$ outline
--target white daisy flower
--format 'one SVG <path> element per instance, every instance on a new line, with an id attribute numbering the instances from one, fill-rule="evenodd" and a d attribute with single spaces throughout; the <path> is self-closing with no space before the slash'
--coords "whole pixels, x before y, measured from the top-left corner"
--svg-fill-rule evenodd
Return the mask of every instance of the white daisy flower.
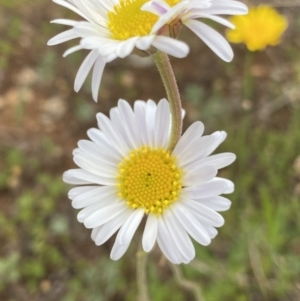
<path id="1" fill-rule="evenodd" d="M 227 15 L 243 15 L 248 13 L 248 9 L 246 5 L 240 2 L 232 0 L 189 0 L 187 1 L 183 0 L 172 7 L 167 1 L 161 0 L 151 0 L 143 5 L 142 10 L 150 12 L 157 15 L 159 19 L 153 27 L 151 32 L 155 32 L 167 25 L 169 28 L 170 24 L 176 29 L 176 24 L 183 24 L 196 34 L 199 38 L 205 42 L 209 48 L 223 60 L 229 63 L 233 58 L 233 52 L 229 44 L 225 38 L 216 31 L 204 23 L 194 19 L 203 18 L 210 19 L 234 30 L 235 26 L 231 22 L 221 17 L 217 16 L 218 14 Z"/>
<path id="2" fill-rule="evenodd" d="M 91 235 L 97 246 L 105 243 L 114 233 L 118 231 L 111 253 L 111 258 L 116 261 L 126 252 L 135 233 L 143 218 L 147 218 L 142 240 L 143 249 L 148 252 L 152 249 L 156 241 L 164 255 L 173 263 L 189 263 L 195 256 L 195 250 L 191 238 L 203 245 L 208 245 L 217 234 L 216 228 L 224 225 L 224 219 L 217 211 L 228 210 L 231 201 L 219 195 L 232 192 L 234 188 L 232 181 L 216 177 L 218 170 L 232 163 L 235 159 L 235 155 L 231 153 L 211 154 L 226 137 L 226 132 L 216 132 L 211 135 L 203 136 L 204 126 L 200 121 L 192 124 L 180 139 L 172 152 L 167 149 L 169 141 L 171 121 L 169 103 L 164 99 L 157 105 L 151 100 L 145 102 L 136 100 L 133 111 L 126 101 L 120 99 L 117 107 L 110 110 L 110 119 L 100 112 L 97 116 L 99 129 L 91 128 L 87 133 L 92 141 L 84 140 L 79 141 L 78 148 L 74 150 L 74 161 L 80 168 L 66 171 L 63 176 L 64 182 L 80 186 L 70 190 L 69 195 L 73 207 L 81 210 L 78 214 L 78 220 L 93 231 Z"/>
<path id="3" fill-rule="evenodd" d="M 179 58 L 185 57 L 189 51 L 188 44 L 166 35 L 164 27 L 169 24 L 172 29 L 179 27 L 181 21 L 191 29 L 218 54 L 225 52 L 227 54 L 219 56 L 228 61 L 232 55 L 224 38 L 217 34 L 209 26 L 191 19 L 202 17 L 210 18 L 222 24 L 232 27 L 229 22 L 214 15 L 219 14 L 242 14 L 246 12 L 246 6 L 236 1 L 226 0 L 177 0 L 153 1 L 148 5 L 146 0 L 52 0 L 56 3 L 73 11 L 82 17 L 86 21 L 77 21 L 62 19 L 51 21 L 55 23 L 71 26 L 72 28 L 59 34 L 48 41 L 48 45 L 56 45 L 73 39 L 80 38 L 80 44 L 67 50 L 64 54 L 64 57 L 76 51 L 83 49 L 91 50 L 79 69 L 75 81 L 74 90 L 78 92 L 93 66 L 92 87 L 93 100 L 97 101 L 99 88 L 105 64 L 119 57 L 123 59 L 136 50 L 150 54 L 157 49 Z"/>

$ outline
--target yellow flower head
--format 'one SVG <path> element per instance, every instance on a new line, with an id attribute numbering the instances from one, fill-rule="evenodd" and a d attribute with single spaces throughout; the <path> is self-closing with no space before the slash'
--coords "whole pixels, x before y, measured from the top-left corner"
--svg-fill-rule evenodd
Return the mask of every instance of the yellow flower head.
<path id="1" fill-rule="evenodd" d="M 269 45 L 275 46 L 280 43 L 280 38 L 283 33 L 286 29 L 288 25 L 287 19 L 283 16 L 279 14 L 276 10 L 269 6 L 265 5 L 260 6 L 251 8 L 248 15 L 242 16 L 234 16 L 229 19 L 234 24 L 236 28 L 228 30 L 226 34 L 229 41 L 233 43 L 245 43 L 249 51 L 263 50 Z"/>

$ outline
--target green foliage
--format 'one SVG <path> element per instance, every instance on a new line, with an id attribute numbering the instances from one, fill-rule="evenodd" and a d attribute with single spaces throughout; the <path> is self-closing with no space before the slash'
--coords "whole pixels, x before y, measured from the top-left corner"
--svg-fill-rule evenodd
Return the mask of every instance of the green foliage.
<path id="1" fill-rule="evenodd" d="M 4 289 L 6 284 L 17 281 L 20 275 L 19 276 L 18 264 L 19 266 L 20 255 L 17 253 L 13 253 L 5 257 L 1 258 L 0 261 L 0 280 L 1 278 L 0 285 L 0 291 Z"/>

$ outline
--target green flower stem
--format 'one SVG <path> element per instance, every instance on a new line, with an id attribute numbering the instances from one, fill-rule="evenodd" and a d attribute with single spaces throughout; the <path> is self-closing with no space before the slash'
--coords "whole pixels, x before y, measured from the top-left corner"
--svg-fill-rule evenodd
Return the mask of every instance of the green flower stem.
<path id="1" fill-rule="evenodd" d="M 137 269 L 136 273 L 137 279 L 138 292 L 137 301 L 149 301 L 148 287 L 147 282 L 146 270 L 147 258 L 147 254 L 142 248 L 142 244 L 140 244 L 139 247 L 138 251 L 136 255 L 137 259 Z"/>
<path id="2" fill-rule="evenodd" d="M 179 286 L 180 286 L 184 289 L 189 291 L 193 293 L 196 301 L 205 301 L 205 300 L 202 294 L 201 287 L 200 287 L 198 282 L 194 282 L 186 279 L 184 278 L 181 271 L 180 266 L 175 264 L 169 263 L 169 265 L 174 275 L 175 279 L 175 280 Z"/>
<path id="3" fill-rule="evenodd" d="M 174 73 L 171 66 L 168 56 L 164 52 L 158 51 L 153 55 L 154 61 L 159 71 L 164 85 L 166 90 L 168 100 L 170 104 L 170 109 L 172 118 L 171 137 L 169 144 L 168 149 L 173 150 L 182 134 L 182 109 L 180 96 Z"/>

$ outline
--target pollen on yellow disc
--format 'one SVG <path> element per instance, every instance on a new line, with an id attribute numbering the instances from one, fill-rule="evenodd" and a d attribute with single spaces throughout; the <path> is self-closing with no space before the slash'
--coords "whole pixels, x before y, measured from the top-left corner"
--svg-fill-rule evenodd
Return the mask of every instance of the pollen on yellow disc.
<path id="1" fill-rule="evenodd" d="M 158 16 L 149 12 L 143 11 L 142 12 L 141 7 L 150 0 L 120 0 L 120 2 L 114 6 L 112 11 L 108 12 L 108 22 L 107 24 L 112 34 L 112 38 L 119 40 L 125 40 L 132 37 L 140 36 L 144 36 L 150 34 L 152 28 L 158 19 Z M 167 0 L 166 2 L 171 6 L 173 6 L 179 2 L 179 0 Z"/>
<path id="2" fill-rule="evenodd" d="M 119 190 L 119 197 L 127 202 L 125 203 L 132 208 L 143 208 L 146 213 L 161 214 L 164 209 L 168 207 L 178 199 L 182 186 L 181 187 L 182 171 L 177 167 L 175 158 L 170 155 L 170 152 L 164 149 L 152 149 L 147 146 L 145 146 L 131 151 L 130 156 L 122 161 L 119 165 L 119 172 L 117 178 L 118 182 L 117 186 Z"/>
<path id="3" fill-rule="evenodd" d="M 279 44 L 281 37 L 283 33 L 286 29 L 288 25 L 287 19 L 270 6 L 265 5 L 261 5 L 250 9 L 248 14 L 243 16 L 234 16 L 229 19 L 236 27 L 234 30 L 230 29 L 226 31 L 227 38 L 230 42 L 237 43 L 245 43 L 249 51 L 263 50 L 269 45 L 273 46 Z"/>

